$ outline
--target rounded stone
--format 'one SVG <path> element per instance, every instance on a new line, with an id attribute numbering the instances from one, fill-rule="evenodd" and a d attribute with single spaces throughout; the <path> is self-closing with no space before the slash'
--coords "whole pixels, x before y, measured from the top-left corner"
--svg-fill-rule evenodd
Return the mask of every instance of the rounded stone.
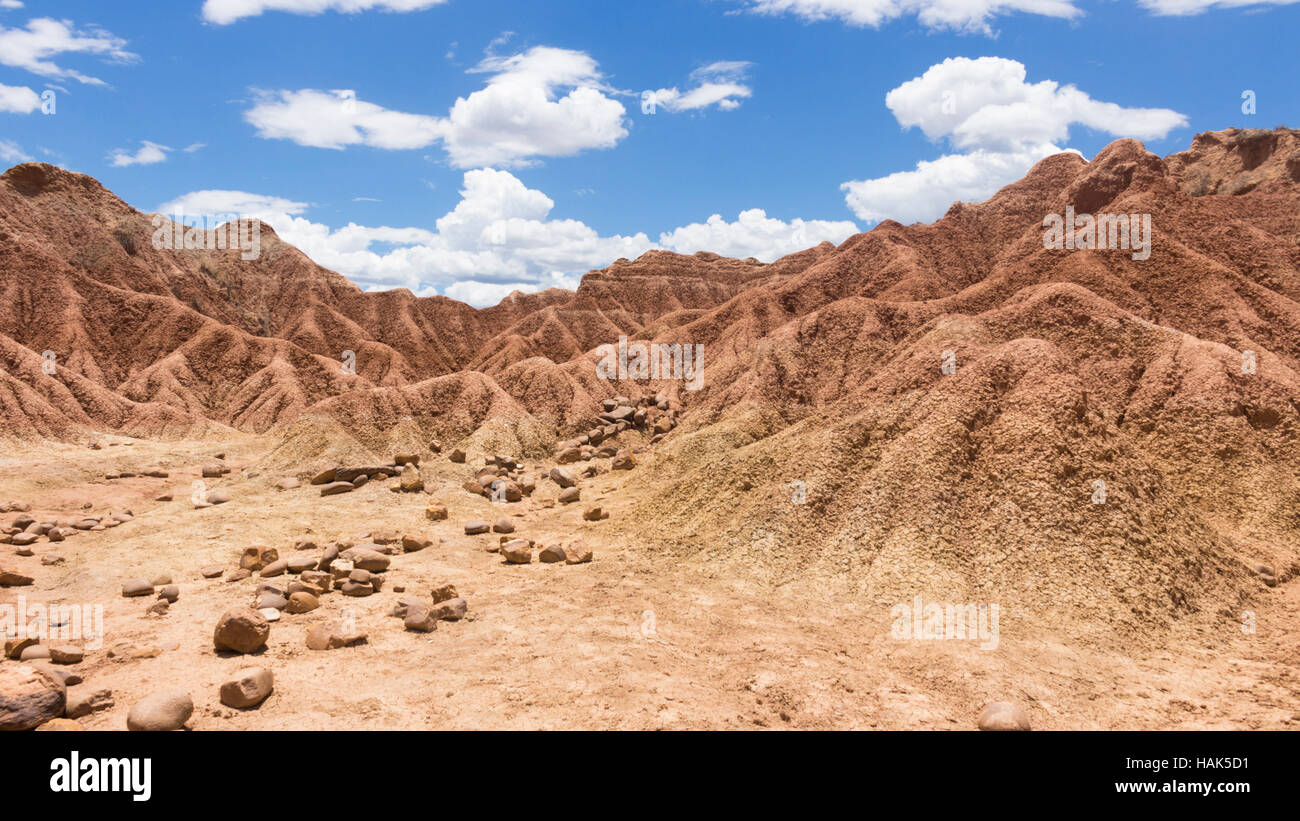
<path id="1" fill-rule="evenodd" d="M 994 702 L 985 707 L 978 720 L 978 728 L 983 731 L 1026 731 L 1030 729 L 1029 717 L 1020 706 L 1009 702 Z"/>
<path id="2" fill-rule="evenodd" d="M 193 701 L 187 691 L 182 688 L 173 688 L 152 694 L 137 702 L 132 707 L 127 718 L 128 730 L 161 732 L 179 730 L 191 716 L 194 709 Z"/>
<path id="3" fill-rule="evenodd" d="M 232 608 L 220 617 L 214 632 L 214 645 L 216 650 L 228 650 L 239 653 L 251 653 L 264 647 L 270 632 L 270 625 L 266 618 L 257 611 L 246 607 Z"/>

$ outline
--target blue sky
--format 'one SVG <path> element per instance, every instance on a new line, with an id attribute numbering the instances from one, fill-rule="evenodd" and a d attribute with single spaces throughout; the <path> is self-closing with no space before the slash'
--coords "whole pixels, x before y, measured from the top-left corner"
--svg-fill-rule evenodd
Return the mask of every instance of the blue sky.
<path id="1" fill-rule="evenodd" d="M 906 222 L 937 219 L 954 199 L 981 200 L 1049 153 L 1069 148 L 1090 157 L 1117 136 L 1137 136 L 1160 155 L 1184 149 L 1197 131 L 1300 123 L 1300 4 L 1202 0 L 664 0 L 655 3 L 494 0 L 184 0 L 168 3 L 86 0 L 0 0 L 0 162 L 40 159 L 92 175 L 141 211 L 259 216 L 315 259 L 368 288 L 404 287 L 490 305 L 515 288 L 574 287 L 584 271 L 656 247 L 771 259 L 827 239 L 838 242 L 888 216 Z M 1254 91 L 1256 114 L 1243 113 L 1242 93 Z M 42 114 L 42 93 L 53 91 L 54 114 Z"/>

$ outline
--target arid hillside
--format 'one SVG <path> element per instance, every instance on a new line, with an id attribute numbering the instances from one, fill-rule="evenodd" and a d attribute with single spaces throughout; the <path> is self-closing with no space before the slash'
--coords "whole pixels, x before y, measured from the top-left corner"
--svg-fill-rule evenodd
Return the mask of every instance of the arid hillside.
<path id="1" fill-rule="evenodd" d="M 655 251 L 587 274 L 577 290 L 515 295 L 487 310 L 399 291 L 366 294 L 261 227 L 262 252 L 155 250 L 150 221 L 90 178 L 40 163 L 20 165 L 0 176 L 0 433 L 15 440 L 82 443 L 107 435 L 169 440 L 243 433 L 270 437 L 259 469 L 309 479 L 330 463 L 377 464 L 437 440 L 476 459 L 501 453 L 550 462 L 571 448 L 598 474 L 609 467 L 590 436 L 615 395 L 650 411 L 619 440 L 637 458 L 636 492 L 609 531 L 650 553 L 772 583 L 826 578 L 886 604 L 920 591 L 951 601 L 997 600 L 1021 608 L 1026 622 L 1063 620 L 1100 640 L 1173 625 L 1185 614 L 1222 613 L 1229 621 L 1262 583 L 1285 583 L 1300 564 L 1300 131 L 1278 130 L 1201 133 L 1188 151 L 1161 158 L 1131 139 L 1115 141 L 1090 162 L 1070 153 L 1049 157 L 984 203 L 957 203 L 933 225 L 884 223 L 835 247 L 825 244 L 771 263 Z M 620 339 L 698 346 L 702 379 L 694 391 L 682 379 L 602 380 L 599 347 Z M 1070 214 L 1135 215 L 1126 247 L 1045 247 L 1045 217 Z"/>

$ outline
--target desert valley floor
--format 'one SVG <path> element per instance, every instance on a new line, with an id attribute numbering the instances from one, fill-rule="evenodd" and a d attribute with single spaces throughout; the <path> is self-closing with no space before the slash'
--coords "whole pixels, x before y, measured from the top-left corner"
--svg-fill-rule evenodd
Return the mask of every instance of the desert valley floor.
<path id="1" fill-rule="evenodd" d="M 970 642 L 893 640 L 887 615 L 863 603 L 855 587 L 822 577 L 774 585 L 699 562 L 673 562 L 621 533 L 618 522 L 639 481 L 635 471 L 610 472 L 591 482 L 583 504 L 558 506 L 543 488 L 509 511 L 459 488 L 473 468 L 424 454 L 430 494 L 393 493 L 379 480 L 340 496 L 322 497 L 313 485 L 277 491 L 277 475 L 251 470 L 270 443 L 253 435 L 226 440 L 162 443 L 113 437 L 114 446 L 51 445 L 6 451 L 0 467 L 4 496 L 39 500 L 35 518 L 130 509 L 135 518 L 110 530 L 80 533 L 29 558 L 6 557 L 4 565 L 40 578 L 36 586 L 4 589 L 5 600 L 105 604 L 105 641 L 74 668 L 88 688 L 112 690 L 113 706 L 79 719 L 87 729 L 124 729 L 130 704 L 156 690 L 182 686 L 195 696 L 191 729 L 670 728 L 972 729 L 983 704 L 1004 699 L 1024 705 L 1035 729 L 1293 729 L 1299 726 L 1300 596 L 1294 583 L 1260 593 L 1255 635 L 1231 628 L 1235 619 L 1207 613 L 1135 641 L 1073 643 L 1069 634 L 1025 630 L 1004 615 L 999 650 L 986 653 Z M 266 650 L 248 657 L 214 654 L 211 631 L 222 611 L 255 598 L 258 575 L 238 582 L 200 578 L 199 568 L 220 563 L 228 575 L 248 544 L 274 545 L 286 557 L 298 539 L 333 540 L 384 530 L 438 537 L 430 548 L 394 557 L 385 583 L 425 597 L 433 587 L 451 582 L 469 605 L 466 618 L 425 634 L 406 631 L 389 612 L 400 595 L 388 589 L 361 599 L 327 593 L 319 609 L 275 622 Z M 465 520 L 514 518 L 519 534 L 547 545 L 579 534 L 595 555 L 591 563 L 511 565 L 486 549 L 498 535 L 465 536 Z M 218 686 L 236 670 L 252 664 L 274 670 L 274 693 L 256 709 L 236 711 L 219 703 Z M 351 608 L 368 643 L 321 653 L 306 648 L 306 630 Z M 180 587 L 180 597 L 165 616 L 145 615 L 150 599 L 120 597 L 122 579 L 165 574 Z M 231 502 L 197 510 L 190 501 L 190 485 L 218 452 L 225 452 Z M 103 479 L 107 471 L 165 469 L 169 478 Z M 423 513 L 430 499 L 446 503 L 449 519 L 429 522 Z M 588 503 L 600 504 L 612 517 L 599 523 L 581 520 Z M 60 566 L 41 566 L 46 552 L 66 558 Z M 171 491 L 175 501 L 152 501 Z"/>

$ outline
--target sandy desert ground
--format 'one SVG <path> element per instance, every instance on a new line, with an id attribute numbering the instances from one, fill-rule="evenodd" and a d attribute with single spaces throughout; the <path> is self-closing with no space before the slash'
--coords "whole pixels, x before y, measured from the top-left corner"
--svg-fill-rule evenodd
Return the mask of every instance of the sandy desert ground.
<path id="1" fill-rule="evenodd" d="M 394 493 L 380 480 L 347 494 L 322 498 L 312 485 L 277 491 L 277 476 L 254 468 L 270 443 L 261 437 L 163 443 L 109 436 L 102 451 L 62 444 L 7 449 L 0 464 L 0 498 L 31 499 L 37 519 L 126 510 L 135 518 L 117 527 L 40 545 L 34 557 L 5 556 L 4 565 L 40 579 L 31 587 L 0 589 L 0 601 L 104 606 L 105 637 L 74 669 L 85 681 L 75 687 L 112 690 L 113 706 L 79 719 L 87 729 L 124 729 L 130 705 L 153 691 L 182 686 L 195 700 L 191 729 L 626 728 L 972 729 L 983 704 L 1004 699 L 1023 705 L 1035 729 L 1284 729 L 1299 726 L 1300 596 L 1293 584 L 1261 589 L 1248 605 L 1257 613 L 1257 633 L 1245 634 L 1235 616 L 1202 614 L 1144 638 L 1078 642 L 1068 633 L 1024 629 L 1004 612 L 998 650 L 984 651 L 968 641 L 897 641 L 886 614 L 849 585 L 815 578 L 776 585 L 711 568 L 707 561 L 670 562 L 622 532 L 620 517 L 636 490 L 637 470 L 606 473 L 585 484 L 583 503 L 557 506 L 548 480 L 520 504 L 496 505 L 459 488 L 474 469 L 426 452 L 422 471 L 430 493 Z M 292 556 L 295 540 L 347 538 L 382 530 L 437 536 L 442 543 L 394 558 L 383 591 L 362 599 L 327 593 L 319 609 L 275 622 L 266 650 L 248 657 L 214 652 L 211 632 L 223 610 L 252 601 L 259 580 L 202 579 L 198 568 L 218 563 L 233 571 L 245 546 L 266 545 Z M 591 563 L 510 565 L 485 549 L 497 535 L 465 536 L 464 521 L 511 516 L 520 535 L 549 545 L 579 534 L 595 556 Z M 388 612 L 399 597 L 393 585 L 418 595 L 450 582 L 468 602 L 468 617 L 426 634 L 406 631 Z M 264 665 L 274 674 L 273 694 L 255 710 L 223 707 L 217 689 L 236 669 Z M 350 609 L 368 642 L 318 653 L 305 647 L 307 628 Z M 166 573 L 180 587 L 180 598 L 163 617 L 145 614 L 153 598 L 123 598 L 122 580 Z M 225 453 L 230 477 L 209 484 L 229 489 L 231 502 L 199 509 L 190 502 L 190 486 L 215 453 Z M 102 479 L 107 471 L 153 468 L 169 471 L 168 478 Z M 427 501 L 443 501 L 451 516 L 437 523 L 424 518 Z M 584 523 L 580 513 L 593 502 L 611 513 L 608 520 Z M 65 558 L 59 566 L 41 565 L 48 553 Z M 175 501 L 152 501 L 170 490 Z"/>

